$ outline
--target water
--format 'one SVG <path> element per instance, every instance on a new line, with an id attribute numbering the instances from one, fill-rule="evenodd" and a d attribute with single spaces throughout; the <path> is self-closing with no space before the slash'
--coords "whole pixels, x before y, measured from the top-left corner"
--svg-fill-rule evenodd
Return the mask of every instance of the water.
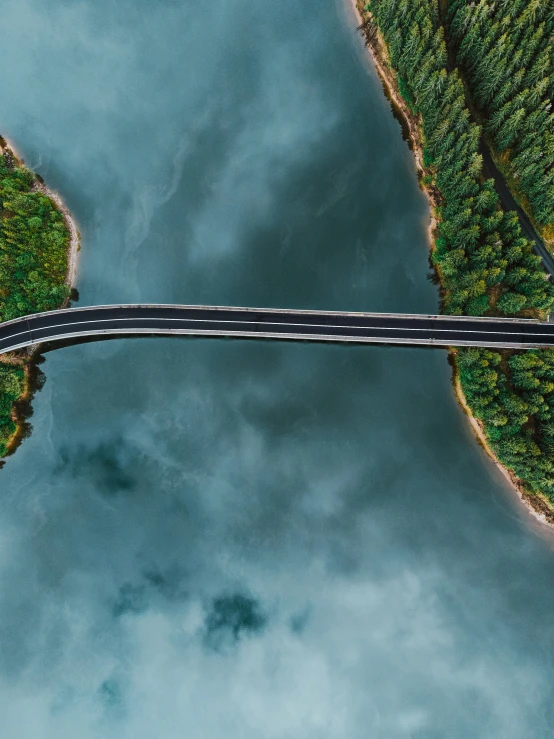
<path id="1" fill-rule="evenodd" d="M 232 341 L 147 339 L 86 344 L 46 355 L 46 387 L 35 397 L 34 433 L 0 471 L 0 736 L 4 739 L 187 739 L 471 737 L 548 737 L 552 723 L 554 560 L 549 540 L 540 536 L 474 440 L 452 394 L 446 352 L 416 349 L 321 346 Z M 16 141 L 27 162 L 63 193 L 78 219 L 83 236 L 79 283 L 82 304 L 137 300 L 421 312 L 437 310 L 437 290 L 427 278 L 427 205 L 417 186 L 412 159 L 342 4 L 287 0 L 266 7 L 254 0 L 213 1 L 4 0 L 3 12 L 1 132 Z"/>

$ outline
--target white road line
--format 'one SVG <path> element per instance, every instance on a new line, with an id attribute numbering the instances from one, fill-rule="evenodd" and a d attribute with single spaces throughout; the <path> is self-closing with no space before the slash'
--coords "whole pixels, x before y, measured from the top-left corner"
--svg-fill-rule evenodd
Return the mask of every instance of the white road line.
<path id="1" fill-rule="evenodd" d="M 198 337 L 205 336 L 224 338 L 242 338 L 288 340 L 337 343 L 386 344 L 421 346 L 448 347 L 453 345 L 458 346 L 493 348 L 540 348 L 542 344 L 535 344 L 512 342 L 489 342 L 467 341 L 459 340 L 454 343 L 450 340 L 440 339 L 401 338 L 396 340 L 382 337 L 367 337 L 318 334 L 303 334 L 237 331 L 222 331 L 202 329 L 167 329 L 158 331 L 158 335 L 185 335 Z M 55 334 L 44 338 L 41 342 L 102 335 L 119 336 L 129 335 L 127 329 L 95 329 L 85 334 L 78 332 L 67 334 Z M 3 352 L 10 351 L 28 346 L 29 342 L 14 345 L 2 350 Z M 151 335 L 151 329 L 136 329 L 134 335 Z"/>
<path id="2" fill-rule="evenodd" d="M 343 329 L 407 331 L 427 331 L 447 333 L 458 332 L 498 335 L 523 334 L 535 337 L 554 337 L 554 324 L 552 324 L 553 331 L 548 333 L 543 332 L 537 333 L 526 331 L 483 331 L 476 329 L 427 327 L 429 328 L 385 326 L 353 326 L 338 324 L 297 323 L 273 321 L 246 321 L 215 318 L 172 318 L 166 317 L 160 318 L 144 316 L 146 317 L 128 317 L 93 319 L 49 325 L 41 328 L 32 328 L 34 332 L 67 326 L 74 326 L 98 323 L 132 321 L 148 321 L 196 323 L 259 324 L 265 326 L 282 326 L 292 328 L 310 327 L 315 328 L 334 328 Z M 28 332 L 24 331 L 20 333 L 11 335 L 7 339 Z"/>
<path id="3" fill-rule="evenodd" d="M 519 330 L 513 331 L 516 327 L 511 321 L 507 322 L 506 329 L 493 331 L 489 330 L 467 329 L 461 326 L 443 328 L 436 325 L 438 321 L 459 317 L 435 317 L 419 316 L 415 314 L 410 317 L 416 320 L 427 320 L 436 324 L 427 328 L 404 326 L 356 326 L 340 324 L 301 323 L 291 322 L 248 320 L 218 318 L 160 317 L 139 316 L 127 317 L 107 317 L 58 323 L 40 328 L 27 329 L 9 335 L 0 341 L 10 341 L 19 337 L 29 334 L 30 340 L 20 345 L 30 345 L 47 341 L 53 339 L 52 335 L 41 338 L 33 336 L 32 332 L 37 333 L 41 331 L 53 331 L 57 329 L 83 326 L 83 330 L 79 332 L 65 332 L 61 334 L 55 334 L 56 339 L 65 336 L 91 335 L 96 329 L 88 329 L 84 327 L 94 324 L 110 323 L 119 324 L 127 322 L 146 322 L 192 324 L 204 323 L 238 325 L 258 324 L 263 328 L 280 327 L 288 328 L 288 332 L 247 331 L 247 335 L 295 336 L 304 336 L 308 338 L 321 335 L 311 333 L 307 334 L 302 332 L 302 328 L 316 328 L 324 331 L 328 329 L 348 329 L 348 331 L 378 332 L 387 331 L 395 333 L 408 332 L 414 334 L 418 332 L 429 332 L 433 334 L 471 334 L 485 337 L 500 336 L 506 337 L 504 343 L 522 345 L 521 336 L 529 340 L 523 343 L 536 345 L 532 339 L 536 339 L 539 346 L 544 339 L 554 338 L 554 324 L 552 332 L 535 333 L 532 329 L 535 325 L 531 322 L 516 325 Z M 380 336 L 358 336 L 354 333 L 343 338 L 364 340 L 382 338 L 386 340 L 395 341 L 409 340 L 399 336 L 384 337 Z M 151 329 L 133 327 L 126 330 L 135 333 L 145 333 Z M 103 333 L 116 332 L 121 332 L 119 328 L 100 329 Z M 16 319 L 17 323 L 23 323 L 34 318 L 32 316 Z M 152 333 L 165 333 L 165 328 L 153 328 Z M 432 343 L 443 337 L 431 338 L 420 340 Z M 456 340 L 448 339 L 445 335 L 444 340 L 456 345 Z M 338 335 L 321 334 L 337 339 L 342 338 Z M 252 309 L 245 313 L 245 318 L 256 310 Z M 394 314 L 379 314 L 390 319 Z M 520 340 L 508 341 L 511 336 Z M 229 335 L 235 335 L 236 331 L 228 331 Z M 258 311 L 268 313 L 268 309 Z M 95 310 L 91 308 L 76 310 Z M 355 316 L 359 316 L 364 314 L 350 314 Z M 540 327 L 546 324 L 535 324 Z M 223 336 L 226 332 L 220 332 Z M 473 318 L 469 320 L 479 320 Z"/>

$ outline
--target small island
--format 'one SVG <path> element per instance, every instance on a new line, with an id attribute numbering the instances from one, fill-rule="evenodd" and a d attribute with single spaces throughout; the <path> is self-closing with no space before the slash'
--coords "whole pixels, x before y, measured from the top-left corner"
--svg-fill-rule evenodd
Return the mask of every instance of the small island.
<path id="1" fill-rule="evenodd" d="M 40 177 L 28 169 L 4 139 L 0 138 L 0 321 L 6 321 L 32 313 L 57 309 L 68 304 L 75 275 L 76 257 L 79 246 L 79 234 L 74 221 L 58 195 L 47 188 Z M 36 376 L 35 351 L 3 355 L 0 362 L 0 458 L 14 450 L 24 431 L 26 411 Z"/>

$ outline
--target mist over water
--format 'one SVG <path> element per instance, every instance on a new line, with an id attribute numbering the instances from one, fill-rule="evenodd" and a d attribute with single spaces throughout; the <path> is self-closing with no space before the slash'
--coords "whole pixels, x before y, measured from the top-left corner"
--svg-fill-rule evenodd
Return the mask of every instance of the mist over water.
<path id="1" fill-rule="evenodd" d="M 0 734 L 3 739 L 221 739 L 244 739 L 549 737 L 552 720 L 554 557 L 549 541 L 539 536 L 475 441 L 453 396 L 445 351 L 210 340 L 147 339 L 89 343 L 45 355 L 46 386 L 35 398 L 34 432 L 0 472 Z M 437 310 L 437 292 L 427 277 L 427 203 L 418 188 L 412 159 L 341 3 L 288 0 L 267 7 L 254 0 L 158 0 L 4 0 L 1 54 L 2 131 L 70 205 L 83 235 L 79 280 L 81 304 L 145 301 L 417 312 Z"/>

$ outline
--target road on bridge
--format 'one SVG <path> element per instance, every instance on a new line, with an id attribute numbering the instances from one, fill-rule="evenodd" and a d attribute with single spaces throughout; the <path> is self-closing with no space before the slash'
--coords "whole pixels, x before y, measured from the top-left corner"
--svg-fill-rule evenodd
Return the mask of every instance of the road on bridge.
<path id="1" fill-rule="evenodd" d="M 453 346 L 474 346 L 524 348 L 554 346 L 554 325 L 531 320 L 399 314 L 334 312 L 199 306 L 160 305 L 115 305 L 109 306 L 71 308 L 33 315 L 0 324 L 0 353 L 40 343 L 101 336 L 180 335 L 283 339 L 307 341 L 350 342 L 373 344 L 382 343 L 402 345 Z"/>

